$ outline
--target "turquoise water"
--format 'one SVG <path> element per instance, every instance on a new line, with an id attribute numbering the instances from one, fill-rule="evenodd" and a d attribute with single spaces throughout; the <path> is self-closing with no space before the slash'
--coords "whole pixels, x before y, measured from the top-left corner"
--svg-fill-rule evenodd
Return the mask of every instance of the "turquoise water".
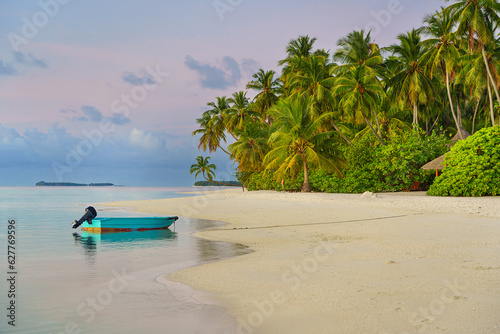
<path id="1" fill-rule="evenodd" d="M 192 188 L 64 187 L 17 187 L 13 188 L 0 188 L 0 267 L 6 277 L 0 281 L 1 333 L 218 333 L 230 332 L 235 323 L 220 307 L 199 303 L 193 292 L 187 287 L 163 280 L 163 274 L 191 266 L 248 253 L 247 249 L 240 245 L 204 240 L 191 236 L 194 231 L 220 226 L 217 222 L 180 217 L 175 225 L 175 229 L 143 232 L 128 232 L 100 235 L 72 229 L 71 222 L 83 215 L 85 207 L 92 205 L 98 208 L 98 216 L 148 216 L 143 214 L 113 210 L 97 205 L 109 201 L 138 200 L 192 196 L 186 192 Z M 10 255 L 15 255 L 15 262 L 11 264 L 13 257 L 8 258 L 9 233 L 14 229 L 16 237 Z M 12 301 L 15 306 L 15 326 L 11 326 L 8 307 Z M 176 211 L 168 215 L 180 215 Z"/>

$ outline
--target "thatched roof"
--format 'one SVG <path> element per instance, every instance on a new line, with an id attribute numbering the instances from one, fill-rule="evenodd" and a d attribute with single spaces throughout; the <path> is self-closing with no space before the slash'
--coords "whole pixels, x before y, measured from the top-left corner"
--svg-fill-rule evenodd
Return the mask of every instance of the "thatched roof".
<path id="1" fill-rule="evenodd" d="M 444 158 L 446 154 L 444 154 L 439 157 L 429 162 L 423 166 L 422 165 L 421 169 L 432 170 L 442 170 L 444 167 Z M 466 130 L 460 127 L 455 136 L 451 139 L 451 143 L 450 147 L 454 145 L 457 141 L 462 140 L 458 131 L 462 133 L 463 138 L 465 139 L 470 136 L 471 136 Z"/>
<path id="2" fill-rule="evenodd" d="M 445 154 L 444 154 L 439 157 L 429 162 L 423 166 L 422 165 L 421 169 L 430 170 L 442 170 L 444 167 L 444 160 Z"/>
<path id="3" fill-rule="evenodd" d="M 463 139 L 465 139 L 470 136 L 472 135 L 469 133 L 464 129 L 460 127 L 456 134 L 451 140 L 451 145 L 455 144 L 458 141 L 462 139 L 460 136 L 459 132 L 461 132 L 463 137 Z"/>

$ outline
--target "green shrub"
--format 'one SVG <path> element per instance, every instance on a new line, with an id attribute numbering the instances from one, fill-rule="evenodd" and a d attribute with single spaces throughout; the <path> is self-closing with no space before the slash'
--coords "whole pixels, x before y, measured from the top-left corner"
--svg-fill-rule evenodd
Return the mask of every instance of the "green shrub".
<path id="1" fill-rule="evenodd" d="M 366 139 L 359 141 L 353 146 L 346 148 L 345 153 L 348 169 L 345 170 L 345 177 L 342 181 L 341 192 L 358 193 L 369 191 L 376 192 L 405 190 L 411 187 L 414 182 L 420 182 L 421 188 L 426 189 L 432 182 L 435 176 L 432 172 L 421 170 L 420 167 L 429 161 L 443 154 L 446 150 L 447 139 L 442 135 L 434 133 L 429 137 L 420 132 L 415 131 L 391 136 L 387 140 L 387 145 L 380 145 L 375 140 L 370 142 Z"/>
<path id="2" fill-rule="evenodd" d="M 357 141 L 354 146 L 345 146 L 342 152 L 346 162 L 346 167 L 343 171 L 344 177 L 340 178 L 333 174 L 320 170 L 311 169 L 309 175 L 311 190 L 317 192 L 342 193 L 362 193 L 366 191 L 378 192 L 387 191 L 400 191 L 410 188 L 414 182 L 421 182 L 421 186 L 425 189 L 431 184 L 435 177 L 434 172 L 421 170 L 422 165 L 446 152 L 447 139 L 443 136 L 435 134 L 427 136 L 420 132 L 411 132 L 401 135 L 394 135 L 387 138 L 388 145 L 381 146 L 374 138 L 366 137 Z M 296 180 L 285 178 L 285 186 L 281 186 L 281 180 L 274 180 L 271 171 L 252 174 L 248 182 L 248 190 L 299 190 L 303 182 L 303 173 L 299 174 Z"/>
<path id="3" fill-rule="evenodd" d="M 480 196 L 491 195 L 495 196 L 500 194 L 500 127 L 496 126 L 482 129 L 469 138 L 460 141 L 456 143 L 445 157 L 445 167 L 441 175 L 437 178 L 430 188 L 428 194 L 435 196 Z"/>

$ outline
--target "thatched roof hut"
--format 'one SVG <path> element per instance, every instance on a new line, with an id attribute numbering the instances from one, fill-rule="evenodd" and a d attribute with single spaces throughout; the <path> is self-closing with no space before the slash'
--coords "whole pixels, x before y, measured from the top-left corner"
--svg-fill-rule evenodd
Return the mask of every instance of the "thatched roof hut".
<path id="1" fill-rule="evenodd" d="M 430 170 L 442 170 L 444 167 L 444 160 L 445 154 L 444 154 L 439 157 L 429 162 L 421 167 L 421 169 Z"/>
<path id="2" fill-rule="evenodd" d="M 461 132 L 463 139 L 465 139 L 470 136 L 472 135 L 469 133 L 464 129 L 460 127 L 456 134 L 455 135 L 451 140 L 451 146 L 455 144 L 458 141 L 462 139 L 459 132 Z"/>
<path id="3" fill-rule="evenodd" d="M 442 170 L 444 167 L 444 158 L 446 154 L 444 154 L 429 162 L 421 167 L 421 169 L 430 170 L 436 170 L 436 176 L 438 172 L 438 170 Z M 461 138 L 459 133 L 457 130 L 457 134 L 452 138 L 450 147 L 454 145 L 457 141 L 461 140 Z M 459 128 L 459 130 L 462 134 L 463 138 L 465 139 L 470 136 L 471 136 L 465 129 L 461 128 Z"/>

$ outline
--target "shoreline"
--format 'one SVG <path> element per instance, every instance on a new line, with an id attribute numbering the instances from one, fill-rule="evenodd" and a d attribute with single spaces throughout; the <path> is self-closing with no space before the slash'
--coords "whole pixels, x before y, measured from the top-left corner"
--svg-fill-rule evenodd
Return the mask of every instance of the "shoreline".
<path id="1" fill-rule="evenodd" d="M 198 237 L 247 245 L 254 252 L 225 260 L 185 269 L 168 275 L 169 280 L 186 284 L 196 290 L 210 292 L 237 322 L 234 333 L 354 333 L 358 332 L 407 333 L 447 331 L 455 333 L 485 333 L 500 332 L 500 322 L 497 315 L 500 310 L 500 289 L 496 283 L 500 269 L 500 243 L 496 237 L 500 231 L 500 197 L 470 198 L 440 198 L 427 196 L 423 193 L 394 193 L 366 194 L 280 193 L 271 191 L 243 192 L 239 189 L 211 191 L 201 196 L 132 202 L 112 202 L 104 205 L 128 207 L 135 211 L 183 216 L 225 222 L 226 226 L 196 233 Z"/>

